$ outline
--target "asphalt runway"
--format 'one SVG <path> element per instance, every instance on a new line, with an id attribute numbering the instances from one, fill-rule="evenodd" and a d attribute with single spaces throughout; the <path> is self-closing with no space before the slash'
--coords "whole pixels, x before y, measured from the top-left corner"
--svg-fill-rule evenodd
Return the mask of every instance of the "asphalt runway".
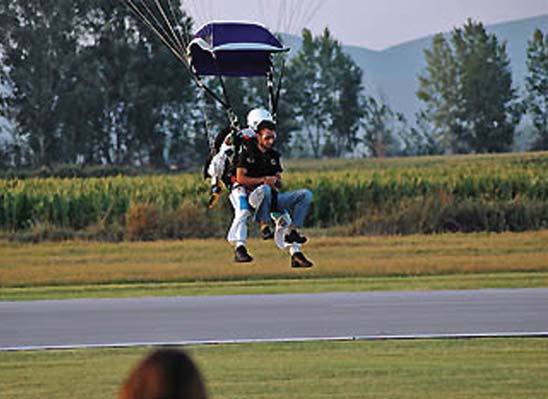
<path id="1" fill-rule="evenodd" d="M 486 289 L 480 290 L 303 294 L 145 298 L 6 302 L 0 302 L 0 350 L 176 344 L 227 342 L 290 341 L 337 339 L 374 339 L 428 337 L 521 336 L 548 336 L 548 289 Z"/>

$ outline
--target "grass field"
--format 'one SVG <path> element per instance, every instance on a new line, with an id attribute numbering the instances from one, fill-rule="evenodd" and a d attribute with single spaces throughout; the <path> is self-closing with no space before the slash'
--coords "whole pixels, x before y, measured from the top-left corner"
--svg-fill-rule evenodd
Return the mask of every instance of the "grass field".
<path id="1" fill-rule="evenodd" d="M 544 159 L 548 156 L 548 151 L 543 151 L 539 152 L 512 153 L 490 154 L 467 154 L 400 157 L 348 159 L 341 158 L 325 160 L 309 159 L 287 159 L 284 164 L 289 172 L 334 171 L 343 171 L 355 169 L 364 170 L 373 170 L 397 168 L 429 168 L 439 166 L 446 166 L 452 168 L 474 164 L 490 167 L 499 162 L 523 163 L 534 162 Z"/>
<path id="2" fill-rule="evenodd" d="M 315 236 L 305 250 L 316 263 L 314 268 L 307 270 L 290 269 L 288 256 L 274 247 L 273 243 L 254 240 L 249 244 L 256 260 L 251 264 L 234 264 L 231 249 L 224 240 L 192 240 L 139 243 L 119 243 L 73 242 L 33 244 L 19 244 L 0 241 L 0 300 L 13 300 L 48 298 L 178 295 L 302 292 L 351 291 L 374 289 L 428 289 L 506 287 L 548 287 L 548 230 L 534 232 L 493 234 L 457 234 L 414 236 L 386 236 L 343 238 Z"/>
<path id="3" fill-rule="evenodd" d="M 498 234 L 484 233 L 398 236 L 325 237 L 326 230 L 309 230 L 313 242 L 304 248 L 317 265 L 309 270 L 291 270 L 287 254 L 283 254 L 270 242 L 251 240 L 249 245 L 256 261 L 247 265 L 233 264 L 231 248 L 221 239 L 114 243 L 71 241 L 58 243 L 24 244 L 0 240 L 0 301 L 72 298 L 350 291 L 548 287 L 548 230 Z M 187 348 L 202 369 L 212 398 L 386 398 L 503 399 L 548 397 L 548 339 L 474 339 L 455 340 L 323 342 L 198 346 Z M 149 348 L 0 352 L 0 399 L 24 398 L 33 399 L 114 398 L 124 377 Z M 514 180 L 519 183 L 534 181 L 540 189 L 544 187 L 547 153 L 525 155 L 430 157 L 378 160 L 299 161 L 288 163 L 288 174 L 300 186 L 308 186 L 311 171 L 343 179 L 352 178 L 351 172 L 382 176 L 391 181 L 393 169 L 411 168 L 410 176 L 448 176 L 455 171 L 460 176 L 475 176 L 477 170 L 493 170 L 498 182 L 512 192 L 515 183 L 505 184 L 508 165 L 526 171 Z M 151 197 L 157 198 L 157 186 L 145 184 Z M 488 185 L 481 189 L 488 193 L 505 193 Z M 177 185 L 172 197 L 180 201 L 181 194 Z M 324 199 L 334 197 L 326 185 Z M 341 226 L 330 224 L 330 236 Z M 28 218 L 30 225 L 42 219 Z M 323 191 L 314 190 L 318 201 Z M 111 206 L 105 204 L 106 214 L 111 213 Z M 402 180 L 395 175 L 394 184 Z M 82 217 L 87 212 L 75 212 Z"/>
<path id="4" fill-rule="evenodd" d="M 204 373 L 212 399 L 241 398 L 376 398 L 513 399 L 548 398 L 548 339 L 478 339 L 473 340 L 371 341 L 344 342 L 278 343 L 189 347 L 189 351 Z M 80 350 L 21 352 L 0 352 L 0 390 L 2 399 L 35 399 L 42 398 L 71 399 L 75 398 L 98 399 L 114 398 L 120 384 L 138 360 L 148 352 L 147 348 L 128 349 Z"/>

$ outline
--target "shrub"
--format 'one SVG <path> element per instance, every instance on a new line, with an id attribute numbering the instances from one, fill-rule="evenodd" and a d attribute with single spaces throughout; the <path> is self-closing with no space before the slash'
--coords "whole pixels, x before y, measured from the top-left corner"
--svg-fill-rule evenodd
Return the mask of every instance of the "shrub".
<path id="1" fill-rule="evenodd" d="M 166 213 L 164 220 L 162 231 L 162 236 L 166 238 L 175 238 L 179 239 L 190 238 L 207 238 L 215 235 L 215 227 L 212 223 L 207 212 L 207 208 L 194 202 L 188 200 L 183 202 L 180 208 L 174 211 Z"/>
<path id="2" fill-rule="evenodd" d="M 134 241 L 145 241 L 157 239 L 159 235 L 160 221 L 160 212 L 156 206 L 148 204 L 134 204 L 128 211 L 126 218 L 126 223 L 127 239 Z"/>

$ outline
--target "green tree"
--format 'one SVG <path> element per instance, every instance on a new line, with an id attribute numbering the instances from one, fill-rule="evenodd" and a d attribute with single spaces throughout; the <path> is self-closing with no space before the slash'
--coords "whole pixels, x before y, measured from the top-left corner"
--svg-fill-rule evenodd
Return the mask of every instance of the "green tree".
<path id="1" fill-rule="evenodd" d="M 410 127 L 406 120 L 404 121 L 405 127 L 400 134 L 400 138 L 402 142 L 402 148 L 401 155 L 408 156 L 433 155 L 441 155 L 444 151 L 438 137 L 434 134 L 435 130 L 423 111 L 419 111 L 415 116 L 415 125 Z"/>
<path id="2" fill-rule="evenodd" d="M 355 143 L 361 115 L 360 101 L 361 85 L 361 70 L 350 57 L 343 53 L 340 43 L 332 37 L 327 27 L 321 36 L 314 38 L 309 30 L 303 30 L 302 39 L 302 46 L 299 52 L 291 61 L 288 67 L 287 92 L 286 90 L 287 101 L 293 104 L 295 118 L 302 129 L 314 157 L 318 158 L 322 155 L 340 155 Z"/>
<path id="3" fill-rule="evenodd" d="M 360 142 L 367 149 L 367 154 L 374 157 L 395 156 L 411 156 L 441 154 L 439 141 L 433 134 L 434 130 L 432 125 L 428 123 L 424 113 L 417 115 L 416 125 L 411 127 L 403 114 L 393 111 L 387 104 L 378 101 L 371 97 L 363 99 L 363 115 Z"/>
<path id="4" fill-rule="evenodd" d="M 459 152 L 458 148 L 459 132 L 457 112 L 460 107 L 457 79 L 458 79 L 457 66 L 451 46 L 442 34 L 438 34 L 433 37 L 432 48 L 425 50 L 426 65 L 426 72 L 419 76 L 420 87 L 417 93 L 418 98 L 425 103 L 425 107 L 422 111 L 422 118 L 431 122 L 433 134 L 445 148 L 450 148 L 455 152 Z"/>
<path id="5" fill-rule="evenodd" d="M 395 131 L 397 122 L 401 121 L 402 116 L 394 113 L 389 106 L 384 103 L 379 102 L 371 97 L 369 97 L 363 100 L 363 107 L 364 115 L 362 121 L 363 134 L 361 138 L 361 142 L 366 148 L 368 153 L 374 157 L 382 157 L 396 155 L 398 154 L 398 144 L 396 139 L 397 135 Z"/>
<path id="6" fill-rule="evenodd" d="M 161 167 L 175 159 L 191 159 L 195 151 L 194 145 L 199 134 L 194 123 L 196 88 L 190 81 L 189 75 L 150 30 L 135 17 L 123 2 L 108 2 L 97 0 L 58 2 L 53 6 L 42 0 L 2 0 L 0 7 L 2 34 L 1 40 L 14 89 L 13 98 L 8 100 L 16 122 L 19 137 L 28 137 L 35 166 L 55 163 L 80 162 L 86 164 L 137 164 Z M 178 21 L 185 32 L 190 30 L 192 22 L 183 12 Z M 171 0 L 170 5 L 179 9 L 180 0 Z"/>
<path id="7" fill-rule="evenodd" d="M 276 118 L 277 126 L 277 134 L 276 147 L 287 157 L 291 155 L 293 134 L 300 129 L 297 122 L 293 104 L 288 98 L 288 90 L 290 89 L 291 81 L 289 74 L 291 71 L 286 67 L 287 61 L 287 54 L 273 55 L 274 79 L 274 88 L 276 92 L 279 84 L 281 84 L 280 93 L 277 108 L 277 114 Z M 246 111 L 259 105 L 266 107 L 269 103 L 267 82 L 266 78 L 259 78 L 245 79 L 245 83 L 248 91 L 251 95 L 246 98 Z"/>
<path id="8" fill-rule="evenodd" d="M 69 72 L 74 63 L 77 50 L 78 32 L 75 28 L 86 9 L 86 1 L 59 2 L 53 7 L 47 1 L 17 1 L 3 0 L 0 4 L 0 14 L 2 18 L 1 44 L 4 52 L 6 65 L 10 68 L 9 76 L 14 88 L 13 96 L 7 100 L 13 113 L 20 136 L 26 136 L 33 153 L 33 164 L 38 165 L 48 165 L 64 158 L 62 131 L 59 109 L 61 96 L 68 91 L 73 79 Z"/>
<path id="9" fill-rule="evenodd" d="M 190 145 L 195 134 L 193 120 L 196 116 L 194 109 L 196 90 L 186 70 L 143 23 L 138 20 L 123 3 L 97 1 L 87 21 L 88 27 L 87 31 L 94 39 L 92 45 L 87 47 L 85 52 L 88 62 L 82 62 L 90 71 L 89 76 L 95 78 L 86 83 L 97 86 L 95 90 L 83 89 L 89 93 L 89 103 L 96 104 L 95 118 L 100 136 L 99 143 L 103 159 L 109 163 L 122 164 L 139 164 L 163 167 L 168 162 L 184 159 L 178 151 L 184 149 L 187 154 L 192 154 L 193 149 Z M 177 22 L 188 32 L 193 22 L 183 13 Z M 180 1 L 172 1 L 174 7 L 179 7 Z"/>
<path id="10" fill-rule="evenodd" d="M 528 42 L 527 55 L 527 59 L 528 73 L 525 80 L 527 93 L 525 100 L 525 107 L 532 118 L 533 124 L 536 130 L 536 139 L 533 148 L 539 150 L 548 150 L 548 34 L 544 35 L 539 28 L 534 33 L 533 38 Z"/>
<path id="11" fill-rule="evenodd" d="M 331 122 L 329 128 L 334 145 L 335 151 L 333 155 L 339 157 L 345 152 L 352 150 L 358 140 L 357 135 L 360 124 L 360 120 L 363 115 L 362 101 L 362 72 L 358 65 L 347 55 L 343 53 L 339 45 L 335 53 L 333 71 L 334 76 L 333 87 L 337 89 L 329 97 L 329 105 L 331 116 Z"/>
<path id="12" fill-rule="evenodd" d="M 427 64 L 426 72 L 419 77 L 420 86 L 417 96 L 426 103 L 425 114 L 429 117 L 448 149 L 453 152 L 500 152 L 509 150 L 513 142 L 515 127 L 519 120 L 519 114 L 515 103 L 516 95 L 513 87 L 509 61 L 506 51 L 506 43 L 500 43 L 495 35 L 487 34 L 482 23 L 478 23 L 468 20 L 463 28 L 457 28 L 453 31 L 449 42 L 439 35 L 434 38 L 432 49 L 425 52 Z"/>

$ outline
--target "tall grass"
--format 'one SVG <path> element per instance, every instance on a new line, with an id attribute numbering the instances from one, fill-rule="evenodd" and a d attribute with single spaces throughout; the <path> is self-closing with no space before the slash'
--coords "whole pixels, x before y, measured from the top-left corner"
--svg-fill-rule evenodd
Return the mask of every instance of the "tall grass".
<path id="1" fill-rule="evenodd" d="M 285 176 L 286 190 L 305 187 L 313 192 L 315 199 L 306 225 L 318 227 L 346 226 L 348 234 L 389 233 L 407 234 L 421 232 L 464 231 L 520 231 L 548 227 L 548 152 L 523 155 L 479 156 L 389 160 L 385 162 L 357 161 L 329 161 L 298 163 L 290 166 Z M 134 177 L 17 179 L 0 180 L 0 230 L 13 233 L 22 231 L 39 232 L 55 229 L 71 231 L 92 232 L 106 228 L 120 228 L 129 238 L 140 239 L 219 236 L 223 234 L 231 218 L 232 211 L 225 195 L 219 206 L 212 211 L 206 212 L 208 186 L 197 173 L 175 176 L 150 176 Z M 156 217 L 139 217 L 138 212 L 152 214 Z"/>

